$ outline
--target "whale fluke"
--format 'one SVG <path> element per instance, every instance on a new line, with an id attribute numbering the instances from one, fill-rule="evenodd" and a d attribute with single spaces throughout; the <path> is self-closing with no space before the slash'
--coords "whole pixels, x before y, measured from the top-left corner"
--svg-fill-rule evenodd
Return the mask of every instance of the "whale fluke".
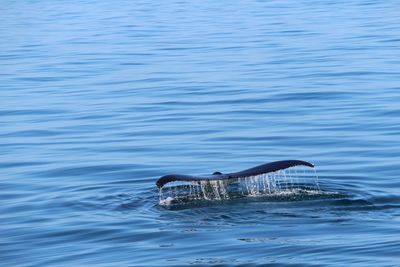
<path id="1" fill-rule="evenodd" d="M 281 161 L 277 161 L 260 165 L 255 167 L 238 172 L 224 174 L 220 172 L 215 172 L 211 175 L 197 176 L 177 174 L 171 174 L 160 177 L 156 182 L 157 187 L 161 188 L 167 183 L 176 181 L 193 182 L 221 180 L 225 180 L 241 178 L 263 174 L 277 171 L 286 169 L 291 167 L 298 166 L 307 166 L 312 168 L 315 166 L 308 162 L 300 160 L 285 160 Z"/>

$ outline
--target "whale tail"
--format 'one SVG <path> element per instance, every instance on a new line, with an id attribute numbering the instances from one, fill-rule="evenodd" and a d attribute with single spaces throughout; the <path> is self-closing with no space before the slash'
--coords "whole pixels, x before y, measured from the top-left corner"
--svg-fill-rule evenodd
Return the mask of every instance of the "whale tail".
<path id="1" fill-rule="evenodd" d="M 160 177 L 156 182 L 157 187 L 161 188 L 168 183 L 177 181 L 188 182 L 216 181 L 224 181 L 235 180 L 239 178 L 243 178 L 255 176 L 268 173 L 275 172 L 296 166 L 306 166 L 312 168 L 315 166 L 313 164 L 306 161 L 298 160 L 285 160 L 281 161 L 277 161 L 260 165 L 252 168 L 237 172 L 224 174 L 220 172 L 215 172 L 211 175 L 198 176 L 178 174 L 170 174 Z"/>

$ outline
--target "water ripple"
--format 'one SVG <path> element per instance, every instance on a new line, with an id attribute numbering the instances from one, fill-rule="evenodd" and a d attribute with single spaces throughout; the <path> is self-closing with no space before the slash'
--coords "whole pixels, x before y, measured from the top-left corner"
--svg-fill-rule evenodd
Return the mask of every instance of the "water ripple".
<path id="1" fill-rule="evenodd" d="M 194 3 L 189 1 L 153 2 L 142 0 L 135 4 L 125 0 L 101 3 L 92 0 L 78 2 L 6 1 L 0 7 L 0 69 L 0 201 L 0 262 L 7 266 L 62 266 L 87 265 L 110 266 L 185 266 L 189 265 L 246 266 L 344 266 L 396 266 L 398 261 L 394 252 L 398 250 L 400 184 L 398 177 L 400 118 L 398 81 L 400 77 L 398 56 L 399 26 L 397 1 L 355 1 L 314 2 L 300 1 L 251 1 L 226 3 L 213 1 Z M 286 198 L 247 198 L 165 207 L 160 207 L 155 180 L 166 173 L 191 174 L 238 171 L 266 162 L 289 158 L 305 159 L 316 164 L 323 195 Z"/>

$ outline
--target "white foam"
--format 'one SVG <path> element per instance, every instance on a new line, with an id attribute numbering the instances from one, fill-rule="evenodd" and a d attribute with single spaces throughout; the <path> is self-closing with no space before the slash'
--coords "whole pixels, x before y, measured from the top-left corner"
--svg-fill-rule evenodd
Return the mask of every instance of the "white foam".
<path id="1" fill-rule="evenodd" d="M 165 198 L 167 199 L 160 199 L 160 200 L 159 204 L 164 206 L 168 206 L 171 205 L 174 200 L 174 198 L 170 197 Z"/>

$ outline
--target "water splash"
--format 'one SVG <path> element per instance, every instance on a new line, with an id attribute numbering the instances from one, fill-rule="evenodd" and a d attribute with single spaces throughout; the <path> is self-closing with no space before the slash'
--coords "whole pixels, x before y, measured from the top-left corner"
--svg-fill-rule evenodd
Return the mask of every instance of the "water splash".
<path id="1" fill-rule="evenodd" d="M 319 179 L 315 169 L 304 168 L 296 166 L 287 169 L 274 172 L 241 178 L 226 180 L 208 180 L 192 182 L 172 182 L 159 190 L 159 201 L 160 205 L 170 205 L 176 203 L 184 203 L 198 200 L 217 201 L 221 201 L 235 198 L 246 197 L 275 196 L 290 195 L 313 194 L 317 194 L 322 192 L 319 186 Z"/>

